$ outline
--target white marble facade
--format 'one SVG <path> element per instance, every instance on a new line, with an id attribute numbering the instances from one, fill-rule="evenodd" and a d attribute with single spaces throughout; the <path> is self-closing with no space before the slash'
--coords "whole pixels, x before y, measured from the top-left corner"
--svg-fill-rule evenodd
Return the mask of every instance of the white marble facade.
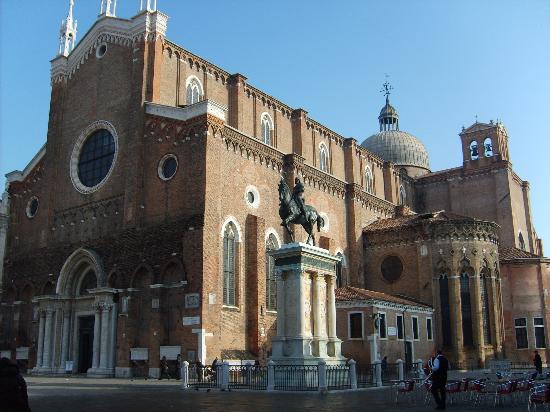
<path id="1" fill-rule="evenodd" d="M 275 363 L 288 364 L 316 364 L 323 359 L 327 364 L 343 363 L 347 360 L 341 355 L 341 341 L 336 334 L 336 308 L 335 304 L 336 264 L 339 259 L 324 249 L 301 243 L 290 243 L 271 253 L 275 260 L 275 271 L 277 278 L 277 335 L 272 342 L 272 359 Z"/>

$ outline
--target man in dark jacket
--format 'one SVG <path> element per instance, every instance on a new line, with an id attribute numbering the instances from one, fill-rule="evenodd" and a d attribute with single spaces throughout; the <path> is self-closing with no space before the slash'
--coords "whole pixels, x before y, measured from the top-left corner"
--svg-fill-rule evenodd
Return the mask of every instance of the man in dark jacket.
<path id="1" fill-rule="evenodd" d="M 30 408 L 28 402 L 27 388 L 25 380 L 21 375 L 17 365 L 7 358 L 2 358 L 0 361 L 0 410 L 14 412 L 30 412 Z"/>
<path id="2" fill-rule="evenodd" d="M 541 357 L 537 351 L 534 352 L 535 355 L 533 361 L 533 363 L 537 372 L 537 374 L 541 374 L 542 376 L 542 361 Z"/>
<path id="3" fill-rule="evenodd" d="M 431 391 L 434 397 L 435 401 L 437 405 L 436 409 L 440 410 L 445 409 L 446 403 L 446 392 L 447 376 L 447 372 L 449 368 L 449 363 L 447 359 L 443 354 L 441 350 L 437 350 L 437 355 L 433 363 L 431 379 L 432 379 L 432 387 Z"/>

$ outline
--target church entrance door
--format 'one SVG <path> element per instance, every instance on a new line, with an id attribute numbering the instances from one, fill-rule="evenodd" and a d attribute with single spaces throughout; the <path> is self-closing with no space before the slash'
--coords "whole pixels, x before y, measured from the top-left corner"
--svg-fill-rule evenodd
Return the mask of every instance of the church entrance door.
<path id="1" fill-rule="evenodd" d="M 78 334 L 79 338 L 78 357 L 78 373 L 86 373 L 88 369 L 92 367 L 93 351 L 94 327 L 94 316 L 84 316 L 79 318 Z"/>

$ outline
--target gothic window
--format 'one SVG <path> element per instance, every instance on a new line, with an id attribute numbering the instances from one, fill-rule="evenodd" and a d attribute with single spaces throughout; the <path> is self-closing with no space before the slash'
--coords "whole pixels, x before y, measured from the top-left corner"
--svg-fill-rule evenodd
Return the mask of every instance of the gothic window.
<path id="1" fill-rule="evenodd" d="M 343 267 L 343 261 L 344 257 L 343 257 L 342 253 L 338 252 L 335 257 L 339 258 L 339 260 L 336 264 L 336 287 L 338 288 L 342 287 Z"/>
<path id="2" fill-rule="evenodd" d="M 480 289 L 482 309 L 482 316 L 483 330 L 484 344 L 491 344 L 491 335 L 490 310 L 488 290 L 487 285 L 489 277 L 489 269 L 485 268 L 481 270 L 480 279 Z"/>
<path id="3" fill-rule="evenodd" d="M 469 277 L 467 273 L 463 272 L 460 277 L 460 289 L 461 305 L 462 321 L 463 343 L 466 346 L 472 346 L 473 344 L 472 314 L 471 302 Z"/>
<path id="4" fill-rule="evenodd" d="M 273 146 L 273 123 L 270 117 L 267 113 L 262 114 L 261 123 L 261 131 L 262 141 L 266 144 L 272 146 Z"/>
<path id="5" fill-rule="evenodd" d="M 476 142 L 475 140 L 471 142 L 469 147 L 470 149 L 470 154 L 471 160 L 476 160 L 479 158 L 479 154 L 477 140 Z"/>
<path id="6" fill-rule="evenodd" d="M 273 310 L 273 311 L 277 309 L 276 300 L 276 280 L 274 270 L 274 259 L 268 252 L 266 255 L 266 309 L 269 310 Z M 279 247 L 277 240 L 274 234 L 271 233 L 268 237 L 266 244 L 266 252 L 278 249 Z"/>
<path id="7" fill-rule="evenodd" d="M 374 183 L 373 176 L 371 170 L 369 166 L 368 165 L 365 169 L 365 187 L 367 192 L 371 194 L 375 193 L 374 192 Z"/>
<path id="8" fill-rule="evenodd" d="M 544 321 L 545 320 L 541 317 L 534 317 L 533 320 L 534 324 L 535 344 L 535 348 L 540 349 L 542 349 L 547 348 L 546 347 Z"/>
<path id="9" fill-rule="evenodd" d="M 527 325 L 527 318 L 516 318 L 515 323 L 516 345 L 517 349 L 524 349 L 528 348 Z"/>
<path id="10" fill-rule="evenodd" d="M 202 90 L 202 86 L 199 80 L 195 77 L 191 77 L 188 81 L 186 92 L 187 94 L 187 105 L 191 105 L 200 101 L 203 94 Z"/>
<path id="11" fill-rule="evenodd" d="M 229 306 L 236 306 L 236 266 L 235 262 L 236 250 L 236 243 L 237 230 L 234 224 L 231 222 L 227 224 L 224 232 L 223 241 L 223 304 Z"/>
<path id="12" fill-rule="evenodd" d="M 525 251 L 526 249 L 526 245 L 523 236 L 521 232 L 519 232 L 518 239 L 520 249 Z"/>
<path id="13" fill-rule="evenodd" d="M 324 172 L 328 172 L 328 150 L 325 145 L 322 142 L 319 148 L 319 168 Z"/>
<path id="14" fill-rule="evenodd" d="M 81 183 L 86 187 L 91 188 L 97 185 L 105 179 L 113 163 L 115 154 L 115 143 L 113 135 L 107 129 L 98 129 L 85 141 L 80 153 L 78 163 L 78 177 Z"/>
<path id="15" fill-rule="evenodd" d="M 441 321 L 443 340 L 443 344 L 447 347 L 451 346 L 451 324 L 450 313 L 449 290 L 449 284 L 448 279 L 446 275 L 441 275 L 439 282 L 440 292 L 439 290 L 440 297 L 441 317 Z"/>
<path id="16" fill-rule="evenodd" d="M 404 187 L 402 186 L 404 185 L 400 185 L 399 194 L 399 205 L 405 205 L 406 203 L 406 192 Z"/>
<path id="17" fill-rule="evenodd" d="M 485 157 L 489 157 L 493 156 L 493 150 L 492 139 L 489 137 L 487 137 L 484 141 L 484 151 Z"/>

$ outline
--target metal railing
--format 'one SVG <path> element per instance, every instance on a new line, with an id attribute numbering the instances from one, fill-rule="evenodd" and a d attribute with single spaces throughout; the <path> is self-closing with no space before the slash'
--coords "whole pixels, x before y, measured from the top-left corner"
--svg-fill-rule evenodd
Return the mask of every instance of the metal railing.
<path id="1" fill-rule="evenodd" d="M 385 385 L 390 384 L 390 381 L 399 379 L 399 367 L 398 363 L 387 363 L 385 367 L 381 367 L 381 373 L 382 383 Z"/>
<path id="2" fill-rule="evenodd" d="M 317 391 L 319 386 L 319 374 L 317 365 L 307 366 L 281 365 L 274 366 L 275 382 L 275 390 L 294 391 Z"/>
<path id="3" fill-rule="evenodd" d="M 195 365 L 189 368 L 189 386 L 196 388 L 215 388 L 220 386 L 219 378 L 221 377 L 221 365 L 214 368 L 208 366 L 206 367 L 198 367 Z"/>
<path id="4" fill-rule="evenodd" d="M 356 366 L 357 382 L 357 387 L 362 388 L 376 386 L 375 368 L 373 364 L 365 364 L 367 365 Z"/>
<path id="5" fill-rule="evenodd" d="M 332 390 L 351 389 L 350 367 L 346 365 L 332 365 L 326 367 L 326 381 L 328 390 Z"/>
<path id="6" fill-rule="evenodd" d="M 229 366 L 229 376 L 228 387 L 231 389 L 242 389 L 263 390 L 267 390 L 268 376 L 268 372 L 267 367 L 263 367 L 250 365 L 245 365 L 243 366 Z"/>

